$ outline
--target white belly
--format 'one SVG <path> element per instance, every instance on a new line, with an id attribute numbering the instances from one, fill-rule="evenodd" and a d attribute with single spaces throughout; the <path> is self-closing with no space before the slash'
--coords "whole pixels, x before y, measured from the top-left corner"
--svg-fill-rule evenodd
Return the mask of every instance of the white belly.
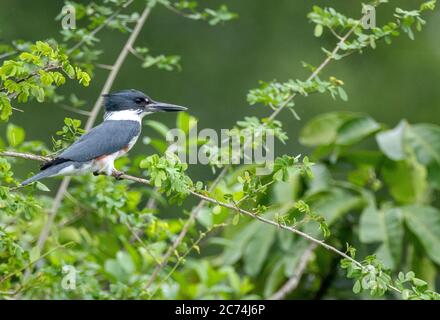
<path id="1" fill-rule="evenodd" d="M 62 175 L 66 176 L 71 175 L 78 175 L 87 174 L 95 171 L 93 161 L 89 161 L 89 162 L 84 163 L 80 166 L 74 167 L 76 166 L 72 165 L 66 167 L 59 171 L 57 175 Z"/>

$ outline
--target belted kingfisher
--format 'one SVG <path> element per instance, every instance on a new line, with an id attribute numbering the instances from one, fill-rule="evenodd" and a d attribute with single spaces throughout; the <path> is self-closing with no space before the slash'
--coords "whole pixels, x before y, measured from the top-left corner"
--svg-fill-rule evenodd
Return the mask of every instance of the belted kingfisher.
<path id="1" fill-rule="evenodd" d="M 154 101 L 141 91 L 130 89 L 104 95 L 104 105 L 105 109 L 104 120 L 101 124 L 93 128 L 87 133 L 82 136 L 54 159 L 44 163 L 41 167 L 41 172 L 22 182 L 20 186 L 24 186 L 44 178 L 65 175 L 80 175 L 90 173 L 120 176 L 122 173 L 115 170 L 114 165 L 115 159 L 126 153 L 133 147 L 141 133 L 142 119 L 145 115 L 157 112 L 174 112 L 187 110 L 187 108 L 181 106 Z"/>

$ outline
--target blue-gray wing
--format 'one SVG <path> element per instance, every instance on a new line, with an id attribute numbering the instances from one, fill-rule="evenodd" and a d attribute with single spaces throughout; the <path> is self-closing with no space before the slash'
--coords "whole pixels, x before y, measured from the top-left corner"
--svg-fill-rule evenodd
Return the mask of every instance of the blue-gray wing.
<path id="1" fill-rule="evenodd" d="M 131 141 L 140 134 L 141 129 L 141 125 L 139 122 L 130 120 L 108 120 L 95 127 L 60 154 L 57 158 L 62 159 L 83 162 L 92 160 L 104 155 L 108 155 L 119 151 L 128 146 Z"/>

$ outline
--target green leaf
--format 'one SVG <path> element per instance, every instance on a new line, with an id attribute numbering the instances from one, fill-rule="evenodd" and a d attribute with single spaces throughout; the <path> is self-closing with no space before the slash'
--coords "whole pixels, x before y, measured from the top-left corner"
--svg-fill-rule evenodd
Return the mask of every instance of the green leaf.
<path id="1" fill-rule="evenodd" d="M 343 101 L 348 101 L 348 96 L 345 90 L 340 85 L 338 88 L 338 92 L 340 97 Z"/>
<path id="2" fill-rule="evenodd" d="M 40 249 L 38 246 L 34 246 L 29 253 L 29 258 L 30 262 L 34 262 L 38 260 L 40 257 Z"/>
<path id="3" fill-rule="evenodd" d="M 344 123 L 338 130 L 337 135 L 336 144 L 345 146 L 354 144 L 362 140 L 372 134 L 378 131 L 381 127 L 375 120 L 368 116 L 359 116 Z"/>
<path id="4" fill-rule="evenodd" d="M 434 164 L 429 165 L 428 168 L 428 180 L 432 187 L 438 190 L 440 190 L 440 164 L 432 163 Z"/>
<path id="5" fill-rule="evenodd" d="M 426 254 L 421 246 L 413 246 L 413 250 L 411 250 L 412 254 L 409 260 L 411 261 L 410 269 L 414 271 L 415 274 L 422 275 L 424 280 L 428 281 L 428 282 L 432 288 L 435 288 L 436 279 L 437 275 L 437 268 L 435 264 Z"/>
<path id="6" fill-rule="evenodd" d="M 406 225 L 417 237 L 428 255 L 436 264 L 440 265 L 440 211 L 437 209 L 429 206 L 413 205 L 404 207 L 403 209 Z"/>
<path id="7" fill-rule="evenodd" d="M 411 203 L 416 202 L 420 203 L 424 201 L 427 195 L 427 172 L 426 168 L 415 161 L 408 160 L 395 162 L 388 160 L 384 164 L 382 172 L 385 183 L 388 185 L 391 194 L 395 200 L 401 203 Z"/>
<path id="8" fill-rule="evenodd" d="M 440 164 L 440 127 L 436 125 L 426 124 L 419 124 L 411 126 L 406 132 L 405 135 L 405 144 L 409 145 L 414 151 L 420 163 L 428 165 L 434 162 Z"/>
<path id="9" fill-rule="evenodd" d="M 276 181 L 282 181 L 283 179 L 284 173 L 283 175 L 283 170 L 281 169 L 279 170 L 277 170 L 273 176 L 273 179 Z"/>
<path id="10" fill-rule="evenodd" d="M 405 129 L 408 125 L 406 121 L 403 120 L 393 129 L 381 132 L 376 135 L 376 140 L 378 144 L 379 148 L 386 156 L 392 160 L 397 161 L 405 159 L 404 144 L 404 137 Z"/>
<path id="11" fill-rule="evenodd" d="M 403 245 L 403 237 L 404 233 L 403 226 L 403 216 L 402 211 L 398 208 L 390 208 L 392 209 L 383 210 L 379 211 L 379 215 L 380 223 L 382 227 L 381 229 L 383 233 L 383 243 L 376 254 L 380 260 L 384 263 L 387 268 L 395 269 L 399 265 L 401 258 L 402 249 Z"/>
<path id="12" fill-rule="evenodd" d="M 257 231 L 249 242 L 244 252 L 244 269 L 247 275 L 256 276 L 260 271 L 269 253 L 269 251 L 275 239 L 277 229 L 267 225 L 259 224 Z"/>
<path id="13" fill-rule="evenodd" d="M 323 26 L 321 24 L 317 24 L 314 29 L 314 36 L 317 37 L 321 37 L 321 36 L 323 33 Z"/>
<path id="14" fill-rule="evenodd" d="M 338 130 L 341 125 L 347 121 L 354 118 L 356 114 L 345 112 L 333 112 L 319 115 L 307 123 L 300 133 L 300 142 L 307 146 L 317 146 L 328 145 L 334 143 L 336 139 L 338 134 Z"/>
<path id="15" fill-rule="evenodd" d="M 240 217 L 240 216 L 239 214 L 235 214 L 234 218 L 233 216 L 232 224 L 234 225 L 238 225 Z"/>
<path id="16" fill-rule="evenodd" d="M 44 103 L 45 96 L 45 92 L 43 88 L 39 87 L 32 87 L 31 92 L 32 96 L 34 96 L 38 102 L 42 103 L 43 101 Z"/>
<path id="17" fill-rule="evenodd" d="M 190 130 L 197 124 L 197 119 L 189 114 L 185 112 L 179 112 L 178 116 L 177 117 L 177 128 L 185 132 L 185 134 L 189 134 Z"/>
<path id="18" fill-rule="evenodd" d="M 322 215 L 325 220 L 329 226 L 333 225 L 336 221 L 352 210 L 359 207 L 363 202 L 361 198 L 343 190 L 335 188 L 326 194 L 321 195 L 317 200 L 312 202 L 311 207 L 312 211 L 316 212 L 321 215 Z"/>
<path id="19" fill-rule="evenodd" d="M 12 113 L 12 107 L 9 99 L 6 94 L 2 93 L 0 93 L 0 119 L 3 121 L 7 121 Z"/>
<path id="20" fill-rule="evenodd" d="M 24 129 L 20 127 L 10 123 L 7 127 L 6 131 L 6 135 L 8 142 L 11 147 L 16 147 L 23 143 L 23 142 L 25 138 L 25 133 Z"/>
<path id="21" fill-rule="evenodd" d="M 135 267 L 131 257 L 127 252 L 119 251 L 116 255 L 116 259 L 119 263 L 122 268 L 127 274 L 131 274 L 135 271 Z"/>
<path id="22" fill-rule="evenodd" d="M 71 241 L 78 243 L 81 243 L 82 238 L 79 229 L 78 229 L 74 227 L 65 227 L 59 231 L 59 241 L 62 243 L 72 242 Z"/>
<path id="23" fill-rule="evenodd" d="M 435 125 L 427 124 L 419 124 L 417 125 L 409 126 L 405 133 L 404 143 L 406 147 L 411 149 L 415 154 L 419 162 L 425 166 L 427 166 L 429 183 L 436 189 L 440 189 L 440 127 Z"/>
<path id="24" fill-rule="evenodd" d="M 361 217 L 359 227 L 359 235 L 361 242 L 366 243 L 382 242 L 382 244 L 377 251 L 376 254 L 383 263 L 389 268 L 393 269 L 397 266 L 401 259 L 404 232 L 403 227 L 403 215 L 401 210 L 397 208 L 382 209 L 378 210 L 370 198 L 370 203 L 364 210 Z"/>
<path id="25" fill-rule="evenodd" d="M 227 241 L 227 245 L 222 255 L 222 260 L 223 264 L 228 265 L 234 264 L 241 258 L 246 247 L 250 240 L 255 234 L 259 228 L 259 224 L 254 221 L 244 226 L 232 239 Z"/>
<path id="26" fill-rule="evenodd" d="M 42 183 L 38 181 L 36 183 L 36 188 L 41 191 L 45 192 L 49 192 L 50 190 L 47 186 Z"/>
<path id="27" fill-rule="evenodd" d="M 161 123 L 157 121 L 152 120 L 148 120 L 144 123 L 148 126 L 152 128 L 160 134 L 165 138 L 170 129 L 168 127 Z"/>
<path id="28" fill-rule="evenodd" d="M 361 284 L 359 280 L 357 280 L 354 284 L 353 289 L 352 289 L 355 294 L 357 294 L 361 291 L 362 287 L 361 289 Z"/>
<path id="29" fill-rule="evenodd" d="M 370 243 L 379 242 L 383 241 L 383 226 L 379 217 L 379 213 L 374 202 L 365 208 L 362 213 L 360 218 L 359 227 L 359 238 L 361 242 L 366 243 Z"/>
<path id="30" fill-rule="evenodd" d="M 280 283 L 285 279 L 283 267 L 284 267 L 285 261 L 284 259 L 280 259 L 275 262 L 275 264 L 271 266 L 271 271 L 268 277 L 267 278 L 264 289 L 264 297 L 268 298 L 270 296 L 275 292 Z"/>
<path id="31" fill-rule="evenodd" d="M 64 71 L 65 71 L 69 78 L 74 79 L 75 77 L 75 70 L 73 66 L 69 64 L 66 64 L 64 67 Z"/>
<path id="32" fill-rule="evenodd" d="M 422 287 L 427 285 L 427 282 L 423 280 L 417 278 L 413 278 L 412 280 L 413 284 L 417 287 Z"/>

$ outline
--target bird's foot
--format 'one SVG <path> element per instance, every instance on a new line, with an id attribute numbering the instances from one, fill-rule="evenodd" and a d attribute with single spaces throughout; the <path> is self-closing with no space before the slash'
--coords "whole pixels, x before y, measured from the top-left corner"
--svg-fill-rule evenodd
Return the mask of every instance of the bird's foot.
<path id="1" fill-rule="evenodd" d="M 114 177 L 118 180 L 122 180 L 122 178 L 121 178 L 125 173 L 121 171 L 115 170 L 113 170 L 112 175 Z"/>

